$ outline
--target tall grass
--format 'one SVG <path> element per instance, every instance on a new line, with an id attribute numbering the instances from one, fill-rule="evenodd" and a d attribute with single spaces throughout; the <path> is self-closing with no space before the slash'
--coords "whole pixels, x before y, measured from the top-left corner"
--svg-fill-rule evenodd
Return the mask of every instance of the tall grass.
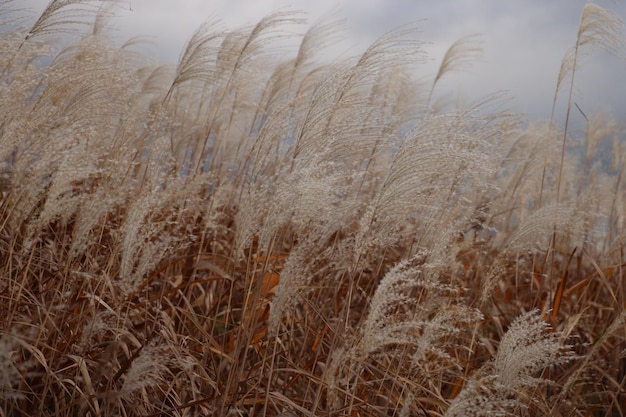
<path id="1" fill-rule="evenodd" d="M 480 103 L 444 111 L 434 103 L 440 78 L 467 65 L 481 49 L 474 35 L 453 44 L 429 83 L 414 81 L 424 57 L 416 26 L 405 26 L 384 35 L 358 57 L 323 64 L 321 47 L 338 34 L 336 20 L 312 25 L 290 58 L 281 43 L 287 26 L 303 23 L 297 15 L 282 12 L 267 16 L 253 27 L 228 30 L 208 21 L 192 36 L 177 65 L 155 65 L 126 45 L 118 48 L 106 35 L 106 21 L 115 2 L 54 0 L 30 28 L 18 29 L 22 14 L 10 0 L 0 3 L 3 27 L 0 43 L 0 159 L 2 163 L 0 222 L 0 416 L 55 416 L 258 415 L 262 416 L 515 415 L 622 415 L 626 405 L 624 226 L 623 144 L 616 124 L 602 116 L 589 117 L 585 137 L 574 137 L 568 127 L 572 101 L 562 128 L 553 115 L 547 124 L 523 124 L 521 116 L 492 111 L 500 96 L 487 94 Z M 591 3 L 585 7 L 573 54 L 567 54 L 556 87 L 555 104 L 566 79 L 572 92 L 581 48 L 591 45 L 619 49 L 621 20 Z M 613 139 L 612 170 L 601 161 Z"/>

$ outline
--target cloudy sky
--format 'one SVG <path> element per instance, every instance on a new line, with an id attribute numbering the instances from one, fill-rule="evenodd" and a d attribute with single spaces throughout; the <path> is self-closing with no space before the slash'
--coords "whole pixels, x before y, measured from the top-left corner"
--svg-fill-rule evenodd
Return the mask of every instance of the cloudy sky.
<path id="1" fill-rule="evenodd" d="M 507 105 L 508 109 L 525 113 L 532 119 L 549 117 L 556 79 L 563 55 L 575 41 L 584 0 L 123 0 L 121 10 L 112 22 L 116 28 L 116 38 L 120 40 L 140 35 L 149 37 L 154 44 L 143 48 L 144 53 L 160 62 L 176 62 L 186 42 L 197 27 L 206 19 L 220 19 L 226 27 L 235 28 L 256 23 L 264 16 L 276 10 L 296 10 L 305 12 L 308 20 L 313 22 L 332 11 L 345 20 L 344 42 L 336 45 L 337 52 L 353 55 L 358 54 L 380 35 L 403 24 L 418 22 L 423 29 L 421 39 L 432 62 L 424 65 L 418 78 L 433 76 L 447 48 L 460 37 L 476 33 L 483 34 L 484 57 L 465 73 L 448 77 L 443 86 L 455 97 L 459 95 L 469 100 L 499 91 L 507 91 L 511 99 Z M 626 121 L 626 62 L 605 53 L 597 53 L 585 59 L 583 68 L 577 75 L 577 103 L 586 113 L 609 111 L 620 121 Z M 624 1 L 597 0 L 597 4 L 626 17 L 626 5 Z M 37 12 L 42 10 L 49 0 L 21 0 Z"/>

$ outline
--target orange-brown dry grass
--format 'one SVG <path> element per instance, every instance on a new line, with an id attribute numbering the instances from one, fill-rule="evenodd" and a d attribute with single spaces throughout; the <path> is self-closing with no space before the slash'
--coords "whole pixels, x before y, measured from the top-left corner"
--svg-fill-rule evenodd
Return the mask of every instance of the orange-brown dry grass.
<path id="1" fill-rule="evenodd" d="M 95 1 L 53 2 L 27 32 L 11 31 L 2 37 L 2 94 L 0 154 L 4 161 L 0 215 L 0 416 L 157 415 L 377 416 L 400 415 L 623 415 L 626 395 L 623 159 L 615 125 L 591 123 L 585 140 L 604 144 L 615 134 L 613 171 L 595 162 L 601 157 L 588 142 L 583 162 L 569 146 L 567 127 L 520 126 L 517 116 L 488 111 L 491 98 L 471 108 L 440 111 L 432 102 L 437 81 L 451 69 L 455 53 L 466 58 L 476 53 L 475 37 L 453 45 L 428 89 L 413 82 L 405 70 L 421 59 L 413 28 L 405 27 L 382 37 L 358 59 L 331 65 L 316 64 L 313 55 L 321 37 L 333 35 L 336 26 L 325 23 L 310 28 L 294 60 L 283 60 L 268 52 L 280 26 L 299 20 L 284 12 L 269 16 L 252 28 L 226 32 L 208 24 L 198 30 L 175 68 L 156 67 L 125 48 L 115 49 L 102 33 L 103 10 L 90 30 L 57 53 L 47 36 L 95 14 Z M 610 31 L 615 17 L 589 5 L 583 13 L 577 47 L 599 26 Z M 558 81 L 574 76 L 576 67 L 566 60 Z"/>

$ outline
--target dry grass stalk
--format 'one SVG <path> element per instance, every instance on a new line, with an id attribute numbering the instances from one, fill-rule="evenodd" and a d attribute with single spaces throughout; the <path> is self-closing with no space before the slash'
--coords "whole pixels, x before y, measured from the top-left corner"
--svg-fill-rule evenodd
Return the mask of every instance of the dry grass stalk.
<path id="1" fill-rule="evenodd" d="M 442 76 L 466 66 L 480 51 L 475 36 L 454 43 L 426 88 L 411 78 L 423 58 L 414 25 L 384 35 L 359 57 L 319 65 L 320 46 L 337 35 L 337 20 L 313 25 L 291 57 L 284 58 L 274 49 L 286 25 L 302 22 L 294 13 L 273 13 L 253 27 L 230 31 L 211 21 L 197 30 L 176 66 L 157 66 L 104 37 L 111 2 L 54 0 L 29 29 L 5 32 L 0 40 L 0 162 L 0 416 L 229 415 L 299 416 L 466 415 L 618 415 L 625 409 L 624 304 L 626 299 L 623 160 L 617 125 L 607 118 L 590 117 L 585 137 L 573 142 L 567 127 L 557 130 L 554 111 L 548 126 L 519 124 L 519 116 L 487 111 L 497 96 L 489 96 L 474 106 L 447 112 L 432 111 L 430 97 Z M 590 45 L 618 53 L 620 20 L 599 6 L 586 5 L 574 52 L 565 56 L 554 99 L 569 81 L 571 92 L 579 57 Z M 601 164 L 604 138 L 614 139 L 613 170 Z M 57 45 L 50 35 L 72 32 L 69 44 Z M 20 19 L 0 1 L 0 15 Z"/>

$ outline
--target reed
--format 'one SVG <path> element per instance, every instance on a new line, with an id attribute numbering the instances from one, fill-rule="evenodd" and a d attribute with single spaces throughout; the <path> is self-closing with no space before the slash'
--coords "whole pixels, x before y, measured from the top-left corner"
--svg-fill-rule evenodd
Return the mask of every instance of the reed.
<path id="1" fill-rule="evenodd" d="M 209 21 L 194 33 L 176 65 L 156 65 L 132 50 L 131 43 L 118 48 L 106 35 L 106 20 L 115 13 L 115 1 L 53 0 L 30 28 L 16 29 L 21 13 L 12 1 L 0 2 L 3 29 L 0 41 L 0 416 L 192 416 L 587 415 L 621 415 L 626 408 L 624 212 L 623 153 L 617 124 L 605 116 L 591 116 L 584 137 L 575 137 L 569 127 L 570 95 L 562 128 L 553 113 L 546 124 L 525 124 L 519 115 L 490 111 L 501 97 L 490 94 L 471 106 L 442 111 L 431 103 L 439 80 L 475 60 L 482 46 L 473 35 L 453 44 L 429 83 L 414 80 L 424 56 L 416 27 L 409 25 L 383 35 L 361 55 L 325 64 L 322 47 L 338 36 L 338 21 L 328 20 L 311 26 L 291 56 L 280 46 L 286 25 L 305 24 L 297 14 L 282 12 L 269 15 L 253 27 L 231 30 Z M 574 50 L 565 57 L 554 96 L 573 91 L 580 55 L 601 47 L 619 53 L 621 19 L 591 3 L 584 8 Z M 613 139 L 613 169 L 601 162 Z"/>

